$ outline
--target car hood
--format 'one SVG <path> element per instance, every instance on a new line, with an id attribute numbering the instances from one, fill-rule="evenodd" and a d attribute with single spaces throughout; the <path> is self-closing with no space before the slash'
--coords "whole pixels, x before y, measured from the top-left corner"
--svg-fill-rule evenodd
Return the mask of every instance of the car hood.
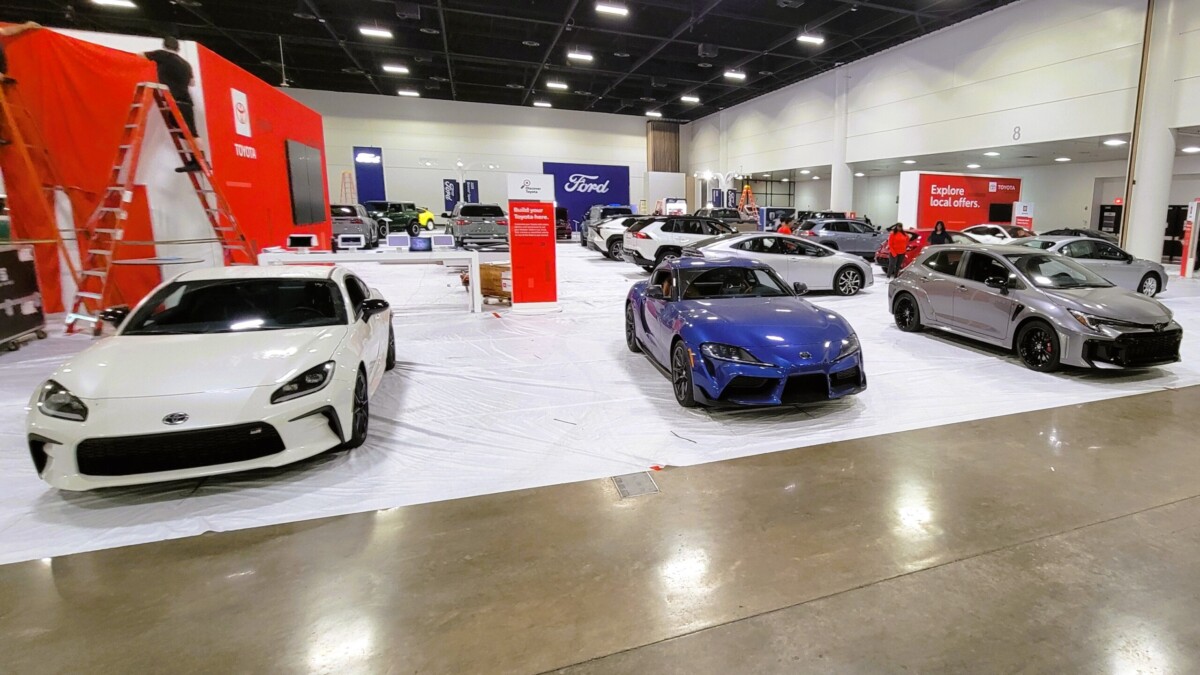
<path id="1" fill-rule="evenodd" d="M 1169 320 L 1170 314 L 1166 307 L 1155 299 L 1115 286 L 1106 288 L 1060 289 L 1046 290 L 1047 295 L 1065 302 L 1067 306 L 1077 310 L 1103 317 L 1144 324 L 1162 323 Z"/>
<path id="2" fill-rule="evenodd" d="M 775 298 L 743 298 L 682 301 L 685 320 L 707 341 L 720 342 L 742 346 L 760 345 L 774 347 L 814 345 L 853 332 L 848 323 L 837 313 L 817 307 L 804 299 L 796 297 Z"/>
<path id="3" fill-rule="evenodd" d="M 58 369 L 53 378 L 81 399 L 97 399 L 168 396 L 282 384 L 301 372 L 330 359 L 348 330 L 346 326 L 325 327 L 200 335 L 117 336 L 106 338 L 80 353 Z"/>

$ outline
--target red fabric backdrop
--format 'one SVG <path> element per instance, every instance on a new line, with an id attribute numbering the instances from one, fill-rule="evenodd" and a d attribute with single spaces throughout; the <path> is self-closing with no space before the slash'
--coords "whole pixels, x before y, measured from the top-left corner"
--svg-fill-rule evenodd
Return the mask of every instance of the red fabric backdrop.
<path id="1" fill-rule="evenodd" d="M 28 110 L 33 121 L 17 119 L 24 132 L 30 123 L 38 127 L 26 131 L 27 140 L 44 142 L 62 184 L 68 186 L 73 207 L 76 229 L 82 228 L 93 211 L 108 180 L 136 84 L 156 79 L 155 65 L 142 57 L 62 36 L 49 30 L 38 30 L 5 39 L 10 73 L 20 84 L 7 90 L 12 101 Z M 21 168 L 12 148 L 0 152 L 0 168 L 4 173 L 15 239 L 53 239 L 53 224 L 44 222 L 35 200 L 43 198 L 41 178 L 28 176 Z M 47 312 L 63 311 L 58 254 L 53 245 L 36 246 L 39 279 Z M 127 223 L 127 240 L 152 240 L 148 221 Z M 157 271 L 152 268 L 132 274 L 157 277 Z M 140 254 L 131 250 L 126 255 Z"/>

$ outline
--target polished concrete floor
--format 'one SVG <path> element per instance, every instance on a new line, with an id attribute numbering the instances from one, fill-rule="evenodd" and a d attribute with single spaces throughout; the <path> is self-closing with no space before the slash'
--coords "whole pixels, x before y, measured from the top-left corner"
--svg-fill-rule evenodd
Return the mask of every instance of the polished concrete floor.
<path id="1" fill-rule="evenodd" d="M 840 443 L 655 473 L 661 493 L 621 500 L 610 480 L 588 482 L 186 539 L 0 567 L 0 672 L 409 673 L 795 673 L 801 672 L 1200 673 L 1200 391 L 1197 387 Z"/>

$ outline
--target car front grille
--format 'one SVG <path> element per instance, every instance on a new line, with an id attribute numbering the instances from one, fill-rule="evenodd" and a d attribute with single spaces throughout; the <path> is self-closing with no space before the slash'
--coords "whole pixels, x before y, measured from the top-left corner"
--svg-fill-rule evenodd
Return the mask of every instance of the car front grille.
<path id="1" fill-rule="evenodd" d="M 1143 367 L 1175 362 L 1179 359 L 1179 351 L 1182 338 L 1182 330 L 1128 333 L 1113 341 L 1089 341 L 1085 348 L 1089 360 L 1105 362 L 1127 367 Z"/>
<path id="2" fill-rule="evenodd" d="M 825 401 L 829 399 L 829 378 L 823 373 L 812 373 L 814 374 L 795 375 L 788 378 L 781 397 L 781 403 L 790 405 Z"/>
<path id="3" fill-rule="evenodd" d="M 123 476 L 219 465 L 256 459 L 283 451 L 286 447 L 274 427 L 265 423 L 251 423 L 223 427 L 147 435 L 86 439 L 77 446 L 76 455 L 79 469 L 82 474 L 96 476 Z"/>

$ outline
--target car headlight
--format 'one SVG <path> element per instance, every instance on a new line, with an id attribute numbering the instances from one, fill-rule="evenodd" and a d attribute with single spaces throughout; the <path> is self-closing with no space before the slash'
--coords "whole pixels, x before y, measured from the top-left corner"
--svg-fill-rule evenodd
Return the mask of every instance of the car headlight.
<path id="1" fill-rule="evenodd" d="M 324 388 L 332 378 L 335 366 L 335 361 L 329 361 L 306 371 L 284 385 L 272 394 L 271 399 L 272 404 L 288 401 L 311 394 Z"/>
<path id="2" fill-rule="evenodd" d="M 56 418 L 74 421 L 86 421 L 88 413 L 86 405 L 59 383 L 49 379 L 43 386 L 38 398 L 38 409 L 44 414 Z"/>
<path id="3" fill-rule="evenodd" d="M 1107 326 L 1119 328 L 1139 328 L 1138 324 L 1131 322 L 1108 318 L 1089 314 L 1071 309 L 1067 309 L 1071 316 L 1079 323 L 1090 330 L 1099 331 L 1102 327 Z"/>
<path id="4" fill-rule="evenodd" d="M 755 365 L 770 365 L 761 361 L 756 358 L 746 350 L 740 347 L 717 343 L 705 343 L 701 345 L 701 352 L 706 356 L 713 359 Z"/>
<path id="5" fill-rule="evenodd" d="M 839 351 L 834 361 L 837 361 L 854 354 L 860 352 L 860 344 L 856 334 L 852 334 L 846 338 L 841 340 Z"/>

